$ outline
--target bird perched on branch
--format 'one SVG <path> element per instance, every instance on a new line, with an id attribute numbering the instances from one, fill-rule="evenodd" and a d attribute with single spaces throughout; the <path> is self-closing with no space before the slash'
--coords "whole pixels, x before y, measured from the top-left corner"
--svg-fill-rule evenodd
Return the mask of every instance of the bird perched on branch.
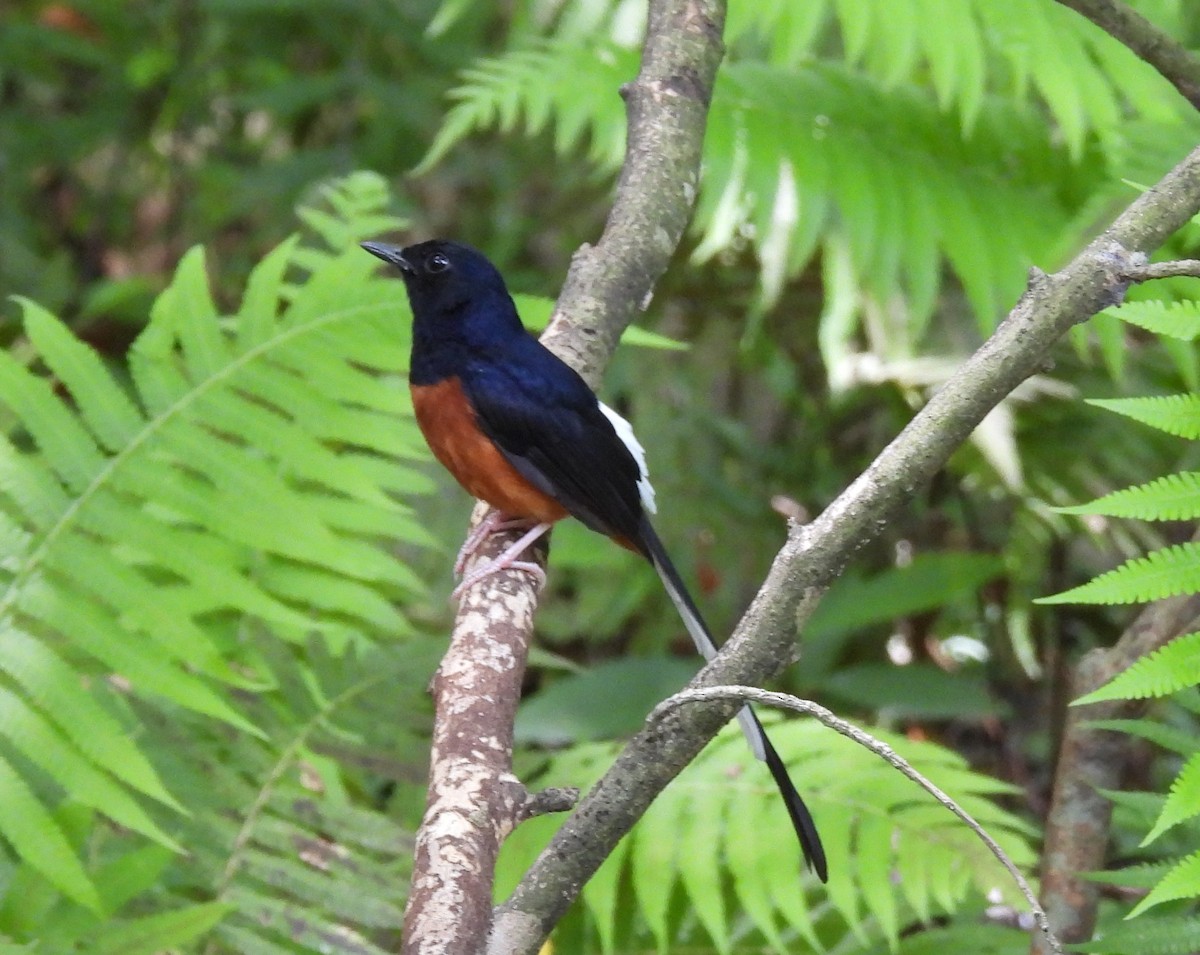
<path id="1" fill-rule="evenodd" d="M 456 570 L 482 538 L 497 528 L 525 527 L 526 533 L 494 561 L 464 579 L 456 594 L 487 574 L 504 567 L 519 567 L 542 577 L 540 565 L 518 559 L 555 522 L 570 515 L 651 562 L 701 655 L 711 660 L 717 653 L 712 635 L 648 518 L 656 510 L 643 452 L 628 422 L 598 399 L 581 377 L 525 330 L 499 271 L 480 252 L 459 243 L 436 240 L 401 248 L 374 242 L 364 242 L 362 248 L 400 270 L 414 315 L 409 381 L 416 419 L 433 453 L 466 490 L 495 509 L 464 545 Z M 780 791 L 809 864 L 823 882 L 828 874 L 824 852 L 811 816 L 753 710 L 746 705 L 738 716 L 754 754 L 766 763 Z"/>

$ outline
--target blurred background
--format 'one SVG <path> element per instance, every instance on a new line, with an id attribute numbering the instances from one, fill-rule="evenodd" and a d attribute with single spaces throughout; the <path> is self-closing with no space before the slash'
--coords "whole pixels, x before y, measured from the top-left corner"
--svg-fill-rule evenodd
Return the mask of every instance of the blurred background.
<path id="1" fill-rule="evenodd" d="M 1091 24 L 1049 0 L 732 1 L 694 222 L 640 325 L 687 347 L 627 346 L 612 363 L 602 395 L 632 421 L 648 453 L 660 504 L 658 526 L 718 635 L 728 633 L 759 585 L 791 521 L 815 515 L 872 460 L 1018 299 L 1031 266 L 1055 270 L 1200 139 L 1200 118 L 1163 79 Z M 185 251 L 202 243 L 217 307 L 233 310 L 254 264 L 297 228 L 296 208 L 317 205 L 328 182 L 362 169 L 386 180 L 399 241 L 451 236 L 485 250 L 517 293 L 553 299 L 576 248 L 601 234 L 625 140 L 619 85 L 636 75 L 645 0 L 215 0 L 7 2 L 0 18 L 0 341 L 17 356 L 27 352 L 14 295 L 39 301 L 114 366 L 120 365 Z M 1045 812 L 1067 667 L 1084 649 L 1113 642 L 1132 614 L 1129 608 L 1032 605 L 1150 548 L 1188 539 L 1191 527 L 1063 516 L 1052 509 L 1195 464 L 1194 448 L 1087 405 L 1080 399 L 1195 389 L 1200 373 L 1191 343 L 1161 341 L 1103 314 L 1059 348 L 1043 372 L 1005 402 L 895 522 L 856 557 L 800 638 L 800 659 L 778 686 L 917 741 L 934 740 L 959 752 L 970 766 L 1014 784 L 1003 805 L 1029 820 Z M 580 527 L 556 529 L 537 654 L 518 731 L 529 752 L 621 736 L 696 668 L 687 638 L 651 572 Z M 410 609 L 429 641 L 420 666 L 427 677 L 448 624 L 449 557 L 462 535 L 470 503 L 434 466 L 425 469 L 439 491 L 414 507 L 443 550 L 417 549 L 408 559 L 430 591 Z M 700 929 L 607 923 L 594 910 L 572 937 L 581 947 L 640 937 L 698 939 Z M 1200 11 L 1186 0 L 1138 0 L 1131 5 L 1189 47 L 1200 43 Z M 1152 295 L 1168 302 L 1194 295 L 1194 281 L 1159 282 Z M 1162 786 L 1168 770 L 1146 756 L 1135 788 Z M 417 744 L 399 774 L 416 786 L 423 768 Z M 1200 235 L 1194 227 L 1174 239 L 1170 254 L 1190 254 Z"/>

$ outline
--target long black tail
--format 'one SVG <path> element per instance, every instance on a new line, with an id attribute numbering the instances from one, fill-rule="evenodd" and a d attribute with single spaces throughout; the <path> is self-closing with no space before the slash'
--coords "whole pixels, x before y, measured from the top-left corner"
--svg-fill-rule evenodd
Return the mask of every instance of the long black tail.
<path id="1" fill-rule="evenodd" d="M 808 809 L 792 782 L 785 766 L 751 707 L 747 704 L 737 715 L 755 757 L 765 762 L 780 792 L 797 835 L 806 861 L 822 882 L 827 882 L 827 865 L 824 850 L 814 822 Z M 656 570 L 700 654 L 708 661 L 717 654 L 717 647 L 709 629 L 648 519 L 643 517 L 639 541 Z"/>

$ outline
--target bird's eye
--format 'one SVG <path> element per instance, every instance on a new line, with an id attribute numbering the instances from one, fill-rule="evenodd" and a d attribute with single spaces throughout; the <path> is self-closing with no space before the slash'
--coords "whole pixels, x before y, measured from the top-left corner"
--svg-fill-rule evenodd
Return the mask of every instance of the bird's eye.
<path id="1" fill-rule="evenodd" d="M 431 274 L 435 274 L 443 272 L 450 268 L 450 262 L 447 256 L 441 253 L 436 253 L 429 257 L 426 263 L 426 271 Z"/>

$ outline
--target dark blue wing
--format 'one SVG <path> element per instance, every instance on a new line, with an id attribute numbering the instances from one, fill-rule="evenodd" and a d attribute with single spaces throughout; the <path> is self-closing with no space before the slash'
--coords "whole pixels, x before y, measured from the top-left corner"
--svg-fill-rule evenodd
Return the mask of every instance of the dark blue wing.
<path id="1" fill-rule="evenodd" d="M 571 514 L 593 530 L 628 541 L 644 551 L 641 535 L 643 509 L 638 486 L 640 468 L 599 406 L 598 400 L 580 376 L 530 336 L 513 347 L 514 355 L 490 356 L 488 361 L 471 366 L 463 376 L 463 386 L 477 414 L 480 427 L 492 439 L 522 476 L 560 502 Z"/>

